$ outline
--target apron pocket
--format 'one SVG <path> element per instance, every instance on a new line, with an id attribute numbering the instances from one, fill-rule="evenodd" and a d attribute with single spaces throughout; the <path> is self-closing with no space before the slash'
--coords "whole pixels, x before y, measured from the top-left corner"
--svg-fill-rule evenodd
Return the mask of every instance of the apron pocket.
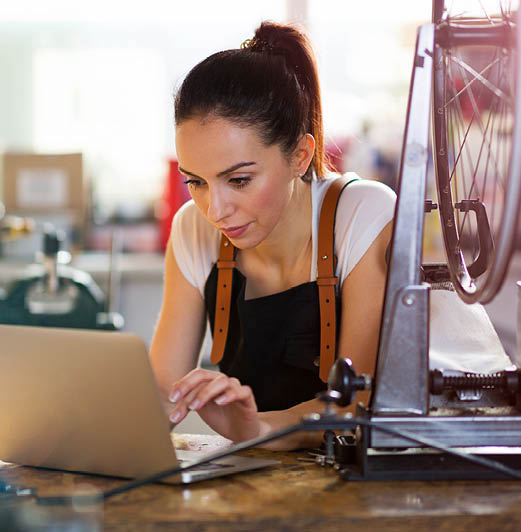
<path id="1" fill-rule="evenodd" d="M 282 358 L 282 362 L 288 365 L 308 370 L 318 374 L 319 370 L 320 350 L 319 342 L 315 334 L 306 334 L 290 335 L 286 337 L 285 348 Z"/>

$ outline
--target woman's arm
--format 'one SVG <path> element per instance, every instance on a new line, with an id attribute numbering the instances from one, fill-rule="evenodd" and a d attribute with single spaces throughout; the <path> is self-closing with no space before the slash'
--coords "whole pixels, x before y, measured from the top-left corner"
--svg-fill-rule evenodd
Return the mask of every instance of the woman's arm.
<path id="1" fill-rule="evenodd" d="M 337 352 L 339 357 L 350 358 L 357 373 L 373 375 L 375 371 L 381 321 L 382 316 L 387 272 L 386 253 L 392 234 L 392 222 L 389 222 L 376 239 L 361 260 L 345 280 L 342 289 L 342 317 L 339 343 Z M 367 391 L 357 393 L 356 401 L 367 404 L 371 392 Z M 352 405 L 350 411 L 354 411 L 356 405 Z"/>
<path id="2" fill-rule="evenodd" d="M 205 329 L 206 321 L 204 302 L 199 290 L 188 282 L 181 272 L 177 264 L 173 252 L 170 239 L 166 248 L 165 264 L 165 273 L 162 303 L 158 321 L 151 344 L 150 357 L 152 366 L 166 410 L 169 414 L 174 405 L 167 401 L 173 384 L 192 370 L 196 365 Z"/>
<path id="3" fill-rule="evenodd" d="M 323 410 L 324 405 L 315 399 L 297 405 L 287 410 L 258 413 L 251 390 L 234 379 L 222 374 L 205 370 L 194 370 L 171 389 L 176 401 L 175 415 L 181 420 L 189 410 L 196 410 L 207 423 L 224 436 L 236 441 L 250 439 L 298 422 L 304 414 Z M 391 236 L 391 222 L 382 231 L 343 283 L 342 290 L 342 318 L 340 326 L 338 355 L 351 358 L 357 372 L 373 374 L 376 358 L 386 276 L 385 252 Z M 318 433 L 298 433 L 265 445 L 272 450 L 286 450 L 315 446 L 320 443 L 322 435 Z M 368 392 L 357 396 L 357 401 L 367 401 Z M 346 410 L 353 410 L 355 404 Z"/>

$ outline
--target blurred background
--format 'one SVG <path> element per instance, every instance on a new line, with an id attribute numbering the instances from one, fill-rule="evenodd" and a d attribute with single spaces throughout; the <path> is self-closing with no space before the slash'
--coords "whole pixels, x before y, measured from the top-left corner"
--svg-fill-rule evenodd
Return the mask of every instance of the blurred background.
<path id="1" fill-rule="evenodd" d="M 84 190 L 89 226 L 81 244 L 86 249 L 97 249 L 105 245 L 103 225 L 114 222 L 134 223 L 154 220 L 160 215 L 170 160 L 175 159 L 172 95 L 190 68 L 215 51 L 240 46 L 262 20 L 298 22 L 306 29 L 315 47 L 322 81 L 326 134 L 338 168 L 357 171 L 366 177 L 376 177 L 392 184 L 396 176 L 416 27 L 430 18 L 430 1 L 403 1 L 400 10 L 383 0 L 370 4 L 354 1 L 328 1 L 327 6 L 316 0 L 270 0 L 252 4 L 231 0 L 222 3 L 159 1 L 133 3 L 114 1 L 68 2 L 55 0 L 43 3 L 28 0 L 0 8 L 0 147 L 3 152 L 22 152 L 46 154 L 82 153 Z M 154 225 L 128 228 L 124 247 L 130 251 L 159 251 Z"/>
<path id="2" fill-rule="evenodd" d="M 321 80 L 328 151 L 339 170 L 358 172 L 361 176 L 385 182 L 393 188 L 396 184 L 417 26 L 431 19 L 431 0 L 372 1 L 338 0 L 265 0 L 251 3 L 237 0 L 183 2 L 151 0 L 146 2 L 38 0 L 20 0 L 0 6 L 0 199 L 6 206 L 6 216 L 18 216 L 19 228 L 2 233 L 0 266 L 0 301 L 9 294 L 14 279 L 27 278 L 38 250 L 48 257 L 41 239 L 45 222 L 60 231 L 60 251 L 55 262 L 89 273 L 105 294 L 99 310 L 120 312 L 125 322 L 117 327 L 137 332 L 149 343 L 161 301 L 162 257 L 172 216 L 189 195 L 177 175 L 173 120 L 173 93 L 192 66 L 215 51 L 239 47 L 263 20 L 299 23 L 314 43 Z M 426 220 L 425 255 L 432 260 L 443 260 L 436 213 Z"/>

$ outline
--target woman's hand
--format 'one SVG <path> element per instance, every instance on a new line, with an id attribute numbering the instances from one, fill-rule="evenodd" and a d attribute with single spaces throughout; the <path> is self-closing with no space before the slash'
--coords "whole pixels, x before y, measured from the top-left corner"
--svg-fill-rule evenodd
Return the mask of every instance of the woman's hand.
<path id="1" fill-rule="evenodd" d="M 251 388 L 240 383 L 237 379 L 215 371 L 200 369 L 195 369 L 173 385 L 169 397 L 170 402 L 175 403 L 175 408 L 170 414 L 170 421 L 176 424 L 183 420 L 190 410 L 197 411 L 201 418 L 214 430 L 226 438 L 236 442 L 244 441 L 259 436 L 261 431 L 261 426 L 255 401 Z"/>

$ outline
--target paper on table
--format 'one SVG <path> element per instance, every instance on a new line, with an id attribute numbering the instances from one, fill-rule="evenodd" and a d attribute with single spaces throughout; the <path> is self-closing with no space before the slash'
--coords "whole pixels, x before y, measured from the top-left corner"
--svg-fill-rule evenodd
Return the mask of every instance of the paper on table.
<path id="1" fill-rule="evenodd" d="M 504 350 L 497 334 L 483 306 L 478 303 L 470 305 L 464 303 L 459 297 L 456 292 L 444 290 L 431 290 L 430 297 L 430 369 L 438 369 L 480 373 L 492 373 L 508 369 L 514 369 L 512 362 Z"/>

